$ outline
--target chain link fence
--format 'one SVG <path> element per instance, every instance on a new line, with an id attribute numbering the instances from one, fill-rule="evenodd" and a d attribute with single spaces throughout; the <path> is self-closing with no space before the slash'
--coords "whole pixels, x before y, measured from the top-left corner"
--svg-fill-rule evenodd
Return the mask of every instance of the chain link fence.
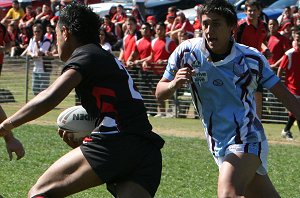
<path id="1" fill-rule="evenodd" d="M 32 87 L 32 81 L 33 59 L 26 57 L 21 57 L 15 58 L 5 57 L 2 73 L 0 79 L 0 103 L 5 106 L 9 106 L 13 113 L 35 96 Z M 149 72 L 143 72 L 138 68 L 129 69 L 129 73 L 130 73 L 142 95 L 149 115 L 157 115 L 157 102 L 154 95 L 156 85 L 160 78 L 159 76 Z M 187 118 L 196 118 L 197 115 L 192 104 L 191 95 L 187 88 L 182 88 L 175 93 L 173 98 L 165 102 L 166 106 L 166 117 Z M 263 98 L 263 111 L 262 120 L 263 122 L 278 123 L 285 123 L 287 119 L 288 113 L 286 109 L 282 105 L 271 93 L 264 89 Z M 47 65 L 51 65 L 52 70 L 50 73 L 50 84 L 60 75 L 63 63 L 57 59 L 47 59 L 49 60 L 44 60 Z M 64 109 L 73 106 L 77 103 L 76 100 L 75 91 L 70 92 L 72 93 L 56 108 Z"/>

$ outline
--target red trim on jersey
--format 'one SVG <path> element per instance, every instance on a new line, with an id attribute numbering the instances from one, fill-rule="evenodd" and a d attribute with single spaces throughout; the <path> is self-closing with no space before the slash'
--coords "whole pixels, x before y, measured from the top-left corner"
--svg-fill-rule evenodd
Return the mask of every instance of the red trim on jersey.
<path id="1" fill-rule="evenodd" d="M 116 96 L 115 92 L 111 89 L 99 87 L 94 87 L 92 93 L 96 100 L 96 102 L 97 106 L 101 113 L 117 112 L 116 111 L 114 105 L 110 103 L 103 101 L 102 102 L 102 97 L 107 96 L 111 96 L 109 97 L 115 98 Z"/>

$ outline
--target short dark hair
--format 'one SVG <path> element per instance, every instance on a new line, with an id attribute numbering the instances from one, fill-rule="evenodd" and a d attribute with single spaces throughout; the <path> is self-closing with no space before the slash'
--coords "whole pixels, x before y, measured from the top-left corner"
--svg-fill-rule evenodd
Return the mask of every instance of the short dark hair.
<path id="1" fill-rule="evenodd" d="M 92 43 L 96 43 L 98 44 L 100 42 L 99 37 L 99 28 L 101 24 L 100 18 L 97 14 L 93 12 L 91 8 L 85 5 L 72 3 L 63 8 L 60 14 L 60 16 L 57 24 L 60 29 L 64 26 L 65 26 L 72 35 L 75 36 L 78 41 L 79 42 L 83 44 Z"/>
<path id="2" fill-rule="evenodd" d="M 201 16 L 206 14 L 213 13 L 217 14 L 224 17 L 228 25 L 230 25 L 235 26 L 237 23 L 237 17 L 236 12 L 233 6 L 225 0 L 208 0 L 206 4 L 199 9 L 199 13 L 200 17 L 201 20 Z"/>
<path id="3" fill-rule="evenodd" d="M 246 0 L 245 5 L 245 9 L 248 9 L 246 8 L 250 6 L 254 6 L 258 9 L 261 10 L 262 9 L 262 5 L 260 1 L 258 0 Z"/>

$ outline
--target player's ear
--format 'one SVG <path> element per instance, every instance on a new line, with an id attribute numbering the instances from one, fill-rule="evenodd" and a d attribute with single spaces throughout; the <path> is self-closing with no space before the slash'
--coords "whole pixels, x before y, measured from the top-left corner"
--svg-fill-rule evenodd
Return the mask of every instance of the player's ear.
<path id="1" fill-rule="evenodd" d="M 65 41 L 67 41 L 70 35 L 70 32 L 69 34 L 68 28 L 67 28 L 64 26 L 62 26 L 61 31 L 62 31 L 62 35 L 63 35 Z"/>

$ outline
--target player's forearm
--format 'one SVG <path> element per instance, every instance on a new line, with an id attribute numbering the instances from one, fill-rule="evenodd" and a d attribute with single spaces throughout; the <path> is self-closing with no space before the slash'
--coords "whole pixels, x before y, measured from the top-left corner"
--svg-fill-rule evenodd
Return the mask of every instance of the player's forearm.
<path id="1" fill-rule="evenodd" d="M 299 120 L 300 118 L 300 102 L 298 102 L 297 98 L 292 94 L 289 91 L 285 86 L 283 83 L 279 82 L 273 86 L 270 90 L 282 103 L 286 108 L 294 114 L 297 120 Z"/>
<path id="2" fill-rule="evenodd" d="M 155 95 L 158 100 L 164 100 L 168 99 L 172 97 L 177 88 L 175 86 L 173 81 L 169 82 L 161 81 L 157 84 Z"/>

